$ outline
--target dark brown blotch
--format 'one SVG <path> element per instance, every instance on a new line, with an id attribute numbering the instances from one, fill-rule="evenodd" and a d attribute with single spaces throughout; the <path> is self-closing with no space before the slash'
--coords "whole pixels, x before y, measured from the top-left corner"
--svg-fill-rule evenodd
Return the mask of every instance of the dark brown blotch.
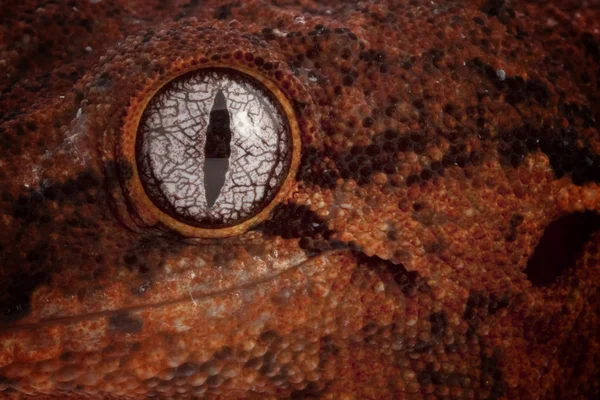
<path id="1" fill-rule="evenodd" d="M 29 314 L 31 305 L 31 297 L 35 289 L 41 285 L 50 282 L 50 276 L 44 272 L 18 272 L 3 278 L 4 290 L 0 295 L 0 323 L 7 323 L 13 322 L 23 318 Z M 3 262 L 10 262 L 11 258 L 7 256 Z M 3 267 L 11 268 L 6 263 Z"/>
<path id="2" fill-rule="evenodd" d="M 447 327 L 448 323 L 446 314 L 442 309 L 442 311 L 430 314 L 429 319 L 431 326 L 431 334 L 437 337 L 443 336 Z"/>
<path id="3" fill-rule="evenodd" d="M 386 274 L 388 278 L 390 274 L 400 290 L 406 297 L 414 297 L 418 294 L 427 294 L 431 292 L 431 287 L 423 277 L 416 271 L 408 271 L 402 263 L 394 263 L 388 260 L 384 260 L 376 256 L 372 256 L 370 257 L 363 254 L 358 254 L 359 264 L 375 271 L 380 274 Z"/>
<path id="4" fill-rule="evenodd" d="M 200 371 L 201 367 L 200 365 L 191 362 L 187 362 L 183 364 L 176 368 L 175 376 L 186 377 L 192 376 L 193 375 L 199 371 Z"/>
<path id="5" fill-rule="evenodd" d="M 600 215 L 594 212 L 588 211 L 581 213 L 574 213 L 560 217 L 548 225 L 534 251 L 527 263 L 525 273 L 533 285 L 537 287 L 545 287 L 555 283 L 558 278 L 565 275 L 569 269 L 575 265 L 577 258 L 594 232 L 600 231 Z"/>
<path id="6" fill-rule="evenodd" d="M 528 104 L 537 103 L 545 107 L 550 100 L 551 96 L 549 89 L 541 80 L 534 78 L 526 80 L 519 76 L 506 76 L 502 80 L 498 75 L 497 70 L 479 58 L 475 58 L 468 61 L 467 65 L 483 78 L 489 81 L 495 88 L 498 92 L 492 95 L 498 96 L 502 93 L 506 101 L 512 105 L 517 105 L 523 103 Z"/>
<path id="7" fill-rule="evenodd" d="M 600 182 L 600 156 L 594 152 L 589 144 L 575 128 L 559 128 L 546 126 L 536 127 L 527 124 L 515 129 L 501 132 L 498 147 L 498 151 L 504 164 L 515 168 L 521 165 L 528 154 L 541 150 L 548 158 L 556 178 L 560 179 L 564 176 L 570 176 L 575 185 L 582 185 L 588 182 Z"/>
<path id="8" fill-rule="evenodd" d="M 344 247 L 344 244 L 331 239 L 334 232 L 327 227 L 325 222 L 306 206 L 295 204 L 281 204 L 276 207 L 270 219 L 264 222 L 255 229 L 262 232 L 268 236 L 279 236 L 285 239 L 300 238 L 299 245 L 309 256 L 314 256 L 320 254 L 324 251 Z"/>
<path id="9" fill-rule="evenodd" d="M 130 313 L 126 312 L 121 312 L 109 317 L 108 321 L 109 327 L 113 330 L 120 333 L 133 334 L 138 333 L 142 330 L 143 326 L 143 321 L 139 318 L 134 316 Z"/>

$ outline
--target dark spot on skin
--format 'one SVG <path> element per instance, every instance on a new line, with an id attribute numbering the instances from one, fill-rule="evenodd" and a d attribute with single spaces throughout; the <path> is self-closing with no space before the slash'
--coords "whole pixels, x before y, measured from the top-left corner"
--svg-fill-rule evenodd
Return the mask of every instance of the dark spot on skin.
<path id="1" fill-rule="evenodd" d="M 488 356 L 482 353 L 481 356 L 481 381 L 480 383 L 482 387 L 489 387 L 491 382 L 490 394 L 487 398 L 487 400 L 497 400 L 503 397 L 506 392 L 506 385 L 503 377 L 503 373 L 499 365 L 498 354 L 496 351 L 492 356 Z"/>
<path id="2" fill-rule="evenodd" d="M 309 185 L 314 184 L 324 188 L 333 188 L 336 186 L 336 182 L 340 177 L 338 171 L 335 169 L 331 169 L 328 165 L 324 164 L 324 158 L 322 153 L 318 150 L 312 147 L 308 147 L 302 150 L 302 156 L 298 173 L 296 179 Z"/>
<path id="3" fill-rule="evenodd" d="M 512 242 L 516 240 L 518 232 L 517 233 L 517 228 L 520 226 L 524 219 L 523 215 L 519 214 L 513 214 L 509 222 L 509 230 L 506 236 L 505 235 L 505 240 L 508 242 Z"/>
<path id="4" fill-rule="evenodd" d="M 448 323 L 446 313 L 443 311 L 430 314 L 429 319 L 431 326 L 431 331 L 432 335 L 439 337 L 443 335 L 446 329 Z"/>
<path id="5" fill-rule="evenodd" d="M 389 240 L 394 241 L 398 240 L 399 238 L 399 234 L 397 230 L 395 229 L 390 229 L 387 233 L 386 235 Z"/>
<path id="6" fill-rule="evenodd" d="M 587 55 L 597 62 L 600 62 L 600 44 L 595 40 L 593 35 L 587 32 L 582 35 L 581 41 L 584 46 Z"/>
<path id="7" fill-rule="evenodd" d="M 429 63 L 433 65 L 437 68 L 441 68 L 441 62 L 445 56 L 445 52 L 443 50 L 436 48 L 432 48 L 423 54 L 424 61 Z"/>
<path id="8" fill-rule="evenodd" d="M 467 333 L 467 338 L 473 338 L 478 327 L 482 319 L 497 312 L 502 309 L 508 307 L 511 303 L 508 294 L 500 294 L 494 293 L 490 294 L 478 291 L 470 291 L 462 317 L 466 321 L 469 326 Z"/>
<path id="9" fill-rule="evenodd" d="M 119 184 L 120 180 L 120 176 L 121 170 L 120 166 L 121 161 L 116 161 L 112 160 L 104 163 L 104 173 L 106 182 L 109 187 L 113 187 Z M 127 165 L 131 166 L 130 162 L 123 160 L 126 164 L 123 165 L 127 166 Z M 126 168 L 122 170 L 125 172 L 124 177 L 125 179 L 127 169 Z M 131 175 L 133 170 L 131 168 Z"/>
<path id="10" fill-rule="evenodd" d="M 398 152 L 407 152 L 411 151 L 417 154 L 424 154 L 428 144 L 434 139 L 419 132 L 414 132 L 407 135 L 401 135 L 394 130 L 388 129 L 374 136 L 370 145 L 364 146 L 353 146 L 346 150 L 332 155 L 328 150 L 320 151 L 311 147 L 304 150 L 297 179 L 309 184 L 314 184 L 326 188 L 334 188 L 340 178 L 344 180 L 353 179 L 360 185 L 366 185 L 371 183 L 371 176 L 375 173 L 380 172 L 391 174 L 397 172 L 397 164 L 394 156 Z M 425 173 L 425 178 L 429 179 L 442 174 L 441 164 L 433 162 L 431 170 Z M 410 185 L 420 182 L 421 178 L 418 174 L 408 180 L 406 184 Z M 336 168 L 331 168 L 330 164 L 323 164 L 325 158 L 331 158 Z"/>
<path id="11" fill-rule="evenodd" d="M 306 107 L 306 103 L 303 103 L 296 100 L 295 99 L 293 103 L 294 111 L 298 114 L 302 114 L 304 110 Z"/>
<path id="12" fill-rule="evenodd" d="M 560 104 L 559 107 L 560 113 L 568 120 L 570 124 L 576 126 L 580 124 L 585 128 L 595 127 L 596 123 L 594 115 L 591 109 L 586 106 L 574 103 L 567 103 L 565 104 Z"/>
<path id="13" fill-rule="evenodd" d="M 327 35 L 331 33 L 331 30 L 328 28 L 320 24 L 319 24 L 315 26 L 314 29 L 308 32 L 308 36 L 316 36 Z"/>
<path id="14" fill-rule="evenodd" d="M 431 162 L 431 171 L 436 175 L 443 176 L 445 168 L 454 167 L 465 168 L 474 165 L 479 165 L 481 162 L 481 154 L 473 150 L 468 150 L 465 141 L 464 137 L 457 137 L 451 132 L 447 135 L 452 144 L 443 156 L 441 162 Z"/>
<path id="15" fill-rule="evenodd" d="M 575 213 L 561 217 L 549 224 L 535 249 L 533 254 L 528 261 L 525 273 L 533 285 L 537 287 L 545 287 L 551 285 L 571 267 L 573 267 L 586 242 L 590 239 L 591 235 L 600 229 L 600 215 L 590 211 Z"/>
<path id="16" fill-rule="evenodd" d="M 4 323 L 8 323 L 16 321 L 24 317 L 29 313 L 31 304 L 31 296 L 33 292 L 38 286 L 49 283 L 50 279 L 49 275 L 43 272 L 25 273 L 27 272 L 18 272 L 3 278 L 4 290 L 0 295 L 0 322 Z M 16 267 L 4 264 L 11 261 L 6 257 L 3 262 L 3 268 L 15 269 Z"/>
<path id="17" fill-rule="evenodd" d="M 21 195 L 13 205 L 12 213 L 15 218 L 18 218 L 30 223 L 36 223 L 38 224 L 48 222 L 47 217 L 47 208 L 44 203 L 47 201 L 55 201 L 61 204 L 77 204 L 89 202 L 89 200 L 95 200 L 89 191 L 98 187 L 100 182 L 96 175 L 93 171 L 89 170 L 79 174 L 73 179 L 69 179 L 61 183 L 52 183 L 48 181 L 43 181 L 38 190 L 33 190 L 26 194 Z"/>
<path id="18" fill-rule="evenodd" d="M 505 0 L 487 0 L 485 4 L 483 5 L 482 10 L 485 14 L 492 16 L 496 16 L 500 14 L 500 13 L 504 7 L 506 2 Z"/>
<path id="19" fill-rule="evenodd" d="M 516 230 L 512 229 L 511 229 L 507 235 L 505 236 L 505 240 L 508 242 L 514 242 L 517 238 L 517 234 Z"/>
<path id="20" fill-rule="evenodd" d="M 80 25 L 89 33 L 92 33 L 94 30 L 94 23 L 92 20 L 88 19 L 83 19 L 80 21 Z"/>
<path id="21" fill-rule="evenodd" d="M 142 42 L 145 43 L 149 42 L 153 37 L 155 33 L 153 30 L 147 30 L 149 31 L 145 33 L 142 39 Z"/>
<path id="22" fill-rule="evenodd" d="M 129 265 L 133 265 L 137 263 L 137 257 L 135 254 L 131 254 L 125 254 L 123 258 L 125 264 Z"/>
<path id="23" fill-rule="evenodd" d="M 213 375 L 215 376 L 211 376 L 207 379 L 206 384 L 210 387 L 217 387 L 221 385 L 224 382 L 225 378 L 221 375 Z"/>
<path id="24" fill-rule="evenodd" d="M 300 238 L 299 244 L 302 249 L 304 249 L 308 256 L 315 256 L 326 250 L 343 247 L 343 244 L 330 240 L 333 232 L 327 228 L 326 223 L 307 207 L 295 204 L 278 205 L 273 212 L 272 216 L 269 220 L 264 222 L 256 228 L 258 230 L 269 236 L 279 236 L 285 239 Z"/>
<path id="25" fill-rule="evenodd" d="M 184 4 L 180 6 L 181 11 L 174 17 L 174 20 L 177 21 L 188 16 L 192 14 L 193 10 L 201 3 L 201 0 L 190 0 L 189 2 Z"/>
<path id="26" fill-rule="evenodd" d="M 262 342 L 266 344 L 270 344 L 274 341 L 279 338 L 279 336 L 276 332 L 272 330 L 267 330 L 269 331 L 265 331 L 260 334 L 259 338 Z"/>
<path id="27" fill-rule="evenodd" d="M 15 393 L 16 391 L 13 386 L 15 386 L 19 384 L 12 379 L 1 375 L 0 376 L 0 392 L 6 395 L 8 394 Z M 6 387 L 4 388 L 1 387 Z"/>
<path id="28" fill-rule="evenodd" d="M 4 131 L 4 128 L 0 127 L 0 159 L 8 156 L 11 154 L 19 153 L 20 149 L 13 137 Z"/>
<path id="29" fill-rule="evenodd" d="M 549 92 L 547 86 L 537 79 L 532 79 L 525 81 L 521 77 L 514 78 L 510 77 L 500 82 L 506 82 L 507 92 L 506 100 L 512 104 L 518 104 L 527 100 L 534 100 L 541 104 L 546 105 L 549 98 Z"/>
<path id="30" fill-rule="evenodd" d="M 418 373 L 417 378 L 418 382 L 423 386 L 431 385 L 431 384 L 436 386 L 443 385 L 448 383 L 447 375 L 435 369 L 434 365 L 432 363 L 428 363 L 427 367 L 423 370 Z"/>
<path id="31" fill-rule="evenodd" d="M 44 201 L 44 197 L 42 193 L 38 192 L 32 192 L 29 194 L 21 195 L 13 205 L 12 213 L 13 217 L 24 220 L 26 222 L 33 222 L 40 221 L 42 213 L 42 204 Z"/>
<path id="32" fill-rule="evenodd" d="M 521 29 L 520 27 L 516 27 L 515 31 L 515 38 L 518 40 L 522 41 L 526 40 L 529 36 L 529 34 Z"/>
<path id="33" fill-rule="evenodd" d="M 431 288 L 424 278 L 416 271 L 407 271 L 403 264 L 395 264 L 391 261 L 382 259 L 376 256 L 369 257 L 361 253 L 358 254 L 359 264 L 373 270 L 378 273 L 391 274 L 394 281 L 404 295 L 410 297 L 414 297 L 418 294 L 425 294 L 430 293 Z"/>
<path id="34" fill-rule="evenodd" d="M 410 174 L 406 179 L 406 184 L 407 186 L 411 186 L 416 185 L 421 183 L 421 179 L 419 175 L 415 174 Z"/>
<path id="35" fill-rule="evenodd" d="M 125 181 L 127 181 L 131 179 L 133 175 L 133 168 L 132 164 L 128 161 L 123 159 L 119 159 L 116 164 L 116 167 L 119 172 L 120 177 Z"/>
<path id="36" fill-rule="evenodd" d="M 330 358 L 337 356 L 340 350 L 338 346 L 334 343 L 331 336 L 328 335 L 321 338 L 320 341 L 319 355 L 321 364 Z"/>
<path id="37" fill-rule="evenodd" d="M 437 242 L 431 242 L 425 244 L 424 248 L 427 253 L 438 253 L 443 247 L 443 245 L 441 243 Z"/>
<path id="38" fill-rule="evenodd" d="M 264 375 L 266 375 L 269 379 L 276 375 L 280 368 L 276 360 L 277 353 L 270 348 L 262 357 L 262 365 L 258 372 Z"/>
<path id="39" fill-rule="evenodd" d="M 521 214 L 516 213 L 512 215 L 510 221 L 510 226 L 512 227 L 516 227 L 520 226 L 523 222 L 524 220 L 524 216 Z"/>
<path id="40" fill-rule="evenodd" d="M 229 251 L 225 251 L 213 255 L 213 259 L 212 261 L 214 266 L 219 267 L 228 267 L 232 265 L 236 260 L 236 256 L 234 252 Z"/>
<path id="41" fill-rule="evenodd" d="M 261 31 L 262 36 L 264 40 L 269 41 L 277 40 L 276 39 L 277 37 L 274 32 L 272 28 L 263 28 Z"/>
<path id="42" fill-rule="evenodd" d="M 506 0 L 487 0 L 482 7 L 481 11 L 491 17 L 497 17 L 499 21 L 506 25 L 509 23 L 510 19 L 514 17 L 516 12 L 511 8 L 507 7 Z"/>
<path id="43" fill-rule="evenodd" d="M 294 390 L 290 395 L 290 400 L 296 400 L 315 399 L 319 398 L 322 392 L 325 390 L 326 386 L 320 387 L 318 383 L 310 382 L 304 389 L 298 390 Z"/>
<path id="44" fill-rule="evenodd" d="M 387 57 L 386 53 L 384 51 L 378 50 L 370 49 L 367 51 L 361 51 L 359 54 L 359 59 L 368 63 L 383 63 L 386 61 Z"/>
<path id="45" fill-rule="evenodd" d="M 467 65 L 471 66 L 476 72 L 485 77 L 494 85 L 498 92 L 504 94 L 506 101 L 514 106 L 523 103 L 537 103 L 545 106 L 550 98 L 550 92 L 546 85 L 538 79 L 530 79 L 526 80 L 519 76 L 513 77 L 508 76 L 503 80 L 498 77 L 495 69 L 478 58 L 468 61 Z"/>
<path id="46" fill-rule="evenodd" d="M 418 211 L 416 212 L 423 210 L 421 209 L 425 208 L 425 203 L 421 202 L 418 201 L 418 202 L 413 203 L 413 210 Z"/>
<path id="47" fill-rule="evenodd" d="M 187 362 L 183 364 L 176 368 L 175 376 L 184 377 L 189 377 L 200 371 L 201 367 L 197 364 L 191 362 Z"/>
<path id="48" fill-rule="evenodd" d="M 213 357 L 216 359 L 221 360 L 227 360 L 231 359 L 233 355 L 233 351 L 230 347 L 226 346 L 225 346 L 215 352 Z"/>
<path id="49" fill-rule="evenodd" d="M 493 315 L 498 311 L 507 307 L 510 305 L 510 299 L 508 295 L 504 294 L 500 295 L 495 293 L 489 296 L 488 310 L 489 314 Z"/>
<path id="50" fill-rule="evenodd" d="M 53 207 L 64 204 L 79 205 L 97 201 L 96 190 L 100 182 L 95 173 L 89 169 L 72 178 L 60 183 L 53 183 L 47 180 L 42 181 L 39 188 L 26 192 L 13 201 L 12 207 L 5 211 L 12 212 L 13 217 L 20 220 L 11 247 L 2 249 L 2 277 L 0 281 L 0 320 L 9 322 L 22 318 L 29 312 L 31 295 L 40 285 L 49 284 L 53 274 L 64 266 L 63 256 L 58 254 L 52 243 L 48 241 L 49 229 L 61 235 L 68 235 L 73 228 L 87 231 L 87 236 L 93 238 L 95 233 L 90 231 L 94 225 L 93 221 L 77 212 L 65 216 L 64 220 L 57 223 L 53 221 Z M 39 237 L 30 233 L 38 230 Z"/>
<path id="51" fill-rule="evenodd" d="M 480 18 L 478 17 L 474 17 L 473 20 L 475 23 L 481 26 L 484 26 L 485 25 L 484 21 Z"/>
<path id="52" fill-rule="evenodd" d="M 165 258 L 170 255 L 175 254 L 181 250 L 184 244 L 176 240 L 171 240 L 164 238 L 160 238 L 153 235 L 148 235 L 142 237 L 126 250 L 123 257 L 123 261 L 127 269 L 139 272 L 141 278 L 146 280 L 156 272 L 162 268 Z"/>
<path id="53" fill-rule="evenodd" d="M 580 135 L 577 130 L 570 128 L 561 128 L 545 127 L 537 128 L 526 125 L 509 131 L 501 132 L 498 151 L 502 158 L 504 164 L 519 167 L 527 154 L 540 150 L 548 156 L 552 168 L 557 179 L 569 175 L 575 185 L 582 185 L 587 182 L 600 182 L 600 158 Z"/>
<path id="54" fill-rule="evenodd" d="M 61 353 L 59 357 L 60 360 L 66 362 L 70 362 L 74 360 L 75 359 L 75 355 L 73 352 L 67 351 L 62 353 Z"/>
<path id="55" fill-rule="evenodd" d="M 254 358 L 250 358 L 244 365 L 245 369 L 246 368 L 257 370 L 261 368 L 262 366 L 262 357 L 252 357 Z"/>
<path id="56" fill-rule="evenodd" d="M 470 292 L 469 297 L 466 304 L 465 310 L 462 317 L 466 321 L 469 326 L 468 336 L 472 336 L 475 332 L 478 327 L 480 322 L 480 318 L 478 312 L 479 307 L 480 309 L 480 299 L 482 298 L 482 294 L 478 292 Z"/>
<path id="57" fill-rule="evenodd" d="M 408 352 L 419 354 L 428 353 L 432 350 L 433 346 L 431 343 L 424 341 L 418 341 L 413 347 L 408 349 L 410 351 Z"/>
<path id="58" fill-rule="evenodd" d="M 95 86 L 99 88 L 106 88 L 110 86 L 112 82 L 112 80 L 110 76 L 107 72 L 103 72 L 97 80 Z"/>
<path id="59" fill-rule="evenodd" d="M 123 312 L 109 317 L 108 323 L 110 328 L 116 331 L 121 333 L 132 334 L 139 333 L 143 326 L 143 321 L 140 319 L 128 313 Z"/>

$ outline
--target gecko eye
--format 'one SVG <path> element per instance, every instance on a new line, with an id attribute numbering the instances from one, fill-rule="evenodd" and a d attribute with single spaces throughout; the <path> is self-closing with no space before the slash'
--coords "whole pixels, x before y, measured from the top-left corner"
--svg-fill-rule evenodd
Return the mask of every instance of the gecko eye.
<path id="1" fill-rule="evenodd" d="M 290 126 L 285 112 L 272 92 L 259 81 L 237 70 L 222 68 L 206 68 L 184 74 L 169 82 L 157 91 L 146 106 L 139 122 L 135 146 L 136 163 L 141 183 L 147 196 L 157 208 L 179 222 L 201 228 L 210 229 L 234 226 L 253 217 L 274 199 L 288 174 L 292 156 Z"/>

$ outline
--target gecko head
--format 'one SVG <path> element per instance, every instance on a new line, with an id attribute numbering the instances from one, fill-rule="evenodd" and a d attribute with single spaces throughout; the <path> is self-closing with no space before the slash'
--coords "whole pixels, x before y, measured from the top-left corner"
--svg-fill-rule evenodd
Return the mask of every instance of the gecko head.
<path id="1" fill-rule="evenodd" d="M 568 79 L 556 79 L 563 67 L 544 61 L 542 46 L 532 49 L 512 36 L 534 29 L 501 2 L 465 7 L 414 1 L 397 8 L 393 2 L 356 9 L 344 4 L 318 4 L 307 10 L 271 5 L 266 13 L 258 2 L 214 3 L 195 9 L 192 1 L 175 22 L 165 16 L 173 6 L 146 12 L 157 20 L 135 28 L 120 19 L 125 37 L 98 34 L 99 57 L 64 56 L 65 69 L 73 68 L 74 82 L 49 81 L 32 103 L 20 89 L 0 98 L 1 105 L 21 111 L 4 119 L 0 136 L 7 145 L 0 149 L 0 258 L 0 391 L 168 397 L 205 395 L 243 397 L 248 393 L 297 397 L 323 394 L 372 396 L 405 393 L 525 398 L 543 394 L 550 384 L 560 393 L 585 389 L 586 371 L 573 372 L 566 365 L 596 345 L 593 332 L 598 327 L 597 196 L 600 168 L 596 119 L 580 77 L 596 64 L 577 63 Z M 44 62 L 36 62 L 18 89 L 37 77 L 45 82 Z M 78 7 L 83 14 L 106 6 L 92 2 Z M 596 48 L 588 37 L 585 57 L 594 57 Z M 501 37 L 505 53 L 489 49 Z M 589 375 L 597 371 L 597 359 L 589 358 Z M 70 76 L 55 65 L 49 76 Z M 548 256 L 553 248 L 570 257 Z M 585 343 L 584 348 L 568 353 L 575 343 Z M 574 232 L 571 242 L 555 239 Z M 528 353 L 532 360 L 514 363 Z M 574 340 L 569 329 L 581 332 Z"/>

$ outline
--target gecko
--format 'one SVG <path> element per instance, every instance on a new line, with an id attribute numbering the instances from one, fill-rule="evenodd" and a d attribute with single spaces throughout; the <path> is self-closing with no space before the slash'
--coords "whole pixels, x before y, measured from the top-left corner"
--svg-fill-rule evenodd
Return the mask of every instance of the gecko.
<path id="1" fill-rule="evenodd" d="M 600 199 L 600 5 L 599 1 L 411 0 L 361 1 L 261 0 L 235 1 L 5 0 L 0 13 L 0 399 L 197 399 L 201 398 L 452 399 L 593 399 L 600 393 Z M 203 169 L 166 190 L 156 164 L 140 162 L 146 143 L 155 143 L 139 129 L 167 109 L 189 80 L 221 82 L 210 112 L 209 126 L 231 127 L 240 114 L 232 109 L 231 85 L 246 89 L 281 128 L 274 159 L 284 184 L 271 175 L 260 181 L 263 202 L 226 215 L 228 220 L 215 228 L 212 214 L 202 220 L 193 206 L 175 206 Z M 224 173 L 215 181 L 221 196 L 239 196 Z M 234 143 L 220 157 L 234 157 L 242 146 Z M 205 151 L 188 144 L 184 151 Z M 213 195 L 210 210 L 221 204 Z"/>

